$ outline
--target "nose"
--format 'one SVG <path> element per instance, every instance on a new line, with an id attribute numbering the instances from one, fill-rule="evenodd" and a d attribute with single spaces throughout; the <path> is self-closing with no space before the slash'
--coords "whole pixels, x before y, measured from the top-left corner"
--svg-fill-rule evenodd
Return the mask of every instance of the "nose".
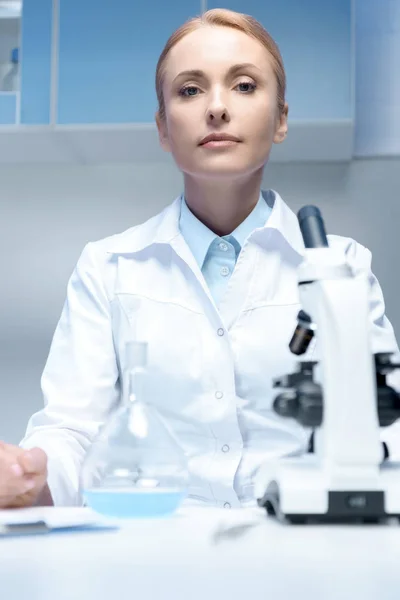
<path id="1" fill-rule="evenodd" d="M 216 90 L 212 95 L 209 104 L 207 108 L 207 121 L 213 122 L 214 124 L 220 122 L 218 121 L 228 122 L 230 119 L 228 108 L 222 94 Z"/>

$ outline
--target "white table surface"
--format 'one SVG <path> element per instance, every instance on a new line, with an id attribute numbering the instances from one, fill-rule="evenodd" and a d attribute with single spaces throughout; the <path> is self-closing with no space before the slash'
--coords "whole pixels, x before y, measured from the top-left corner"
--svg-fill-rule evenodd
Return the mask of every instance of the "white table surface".
<path id="1" fill-rule="evenodd" d="M 126 521 L 118 531 L 74 533 L 53 533 L 46 535 L 0 539 L 0 598 L 7 600 L 170 600 L 225 600 L 247 599 L 356 600 L 400 600 L 400 527 L 383 525 L 324 526 L 316 525 L 302 526 L 282 525 L 268 518 L 261 509 L 230 510 L 207 508 L 189 508 L 170 519 Z M 54 512 L 58 508 L 45 509 Z"/>

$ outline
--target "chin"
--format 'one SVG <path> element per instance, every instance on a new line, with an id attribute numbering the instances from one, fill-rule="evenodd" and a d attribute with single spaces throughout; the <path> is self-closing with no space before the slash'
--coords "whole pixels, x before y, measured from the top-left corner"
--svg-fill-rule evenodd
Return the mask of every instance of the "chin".
<path id="1" fill-rule="evenodd" d="M 252 172 L 257 169 L 257 165 L 250 163 L 243 164 L 242 162 L 231 160 L 225 161 L 208 161 L 207 164 L 199 164 L 187 166 L 187 168 L 182 168 L 182 171 L 197 177 L 214 177 L 218 178 L 229 177 L 240 177 Z"/>
<path id="2" fill-rule="evenodd" d="M 221 180 L 228 179 L 232 181 L 233 179 L 240 180 L 246 178 L 252 175 L 259 170 L 259 166 L 249 165 L 249 166 L 241 168 L 236 167 L 232 168 L 221 169 L 211 169 L 205 170 L 197 175 L 200 177 L 206 177 L 210 179 Z"/>

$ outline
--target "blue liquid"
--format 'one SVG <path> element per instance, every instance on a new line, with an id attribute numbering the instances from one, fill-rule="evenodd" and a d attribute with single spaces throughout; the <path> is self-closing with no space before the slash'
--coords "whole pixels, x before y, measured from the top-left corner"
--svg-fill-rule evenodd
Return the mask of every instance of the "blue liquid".
<path id="1" fill-rule="evenodd" d="M 97 489 L 84 491 L 84 497 L 87 505 L 97 512 L 107 516 L 121 518 L 138 518 L 161 517 L 170 515 L 177 509 L 187 494 L 181 491 L 170 490 L 142 489 L 112 490 L 114 489 Z"/>

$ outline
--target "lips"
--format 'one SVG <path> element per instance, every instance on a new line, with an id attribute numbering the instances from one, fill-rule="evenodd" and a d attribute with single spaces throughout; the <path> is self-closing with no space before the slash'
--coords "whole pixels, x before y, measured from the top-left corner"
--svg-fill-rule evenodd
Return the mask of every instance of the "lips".
<path id="1" fill-rule="evenodd" d="M 240 142 L 239 138 L 229 134 L 220 134 L 212 133 L 214 134 L 209 134 L 209 135 L 202 139 L 199 145 L 203 145 L 209 142 L 218 141 L 225 141 Z"/>

